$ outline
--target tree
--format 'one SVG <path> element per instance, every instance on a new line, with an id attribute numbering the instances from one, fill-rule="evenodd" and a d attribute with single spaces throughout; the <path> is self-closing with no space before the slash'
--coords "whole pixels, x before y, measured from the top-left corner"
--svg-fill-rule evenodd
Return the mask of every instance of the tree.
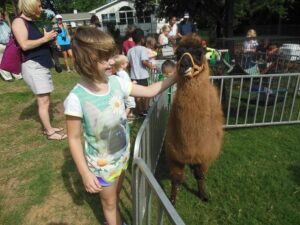
<path id="1" fill-rule="evenodd" d="M 251 18 L 259 12 L 265 12 L 261 20 L 265 20 L 265 16 L 268 14 L 273 15 L 277 15 L 280 19 L 285 17 L 289 8 L 295 0 L 267 0 L 263 1 L 255 0 L 257 1 L 249 0 L 212 0 L 208 1 L 204 0 L 190 0 L 187 5 L 187 0 L 160 0 L 157 9 L 152 11 L 155 12 L 158 17 L 162 18 L 174 15 L 181 17 L 186 10 L 198 25 L 198 27 L 205 28 L 210 28 L 218 37 L 225 36 L 232 36 L 233 32 L 233 29 L 247 19 Z M 145 10 L 145 6 L 150 9 L 149 5 L 154 5 L 155 7 L 157 1 L 151 0 L 135 0 L 136 6 L 137 14 L 141 11 Z"/>
<path id="2" fill-rule="evenodd" d="M 51 0 L 53 3 L 54 11 L 56 11 L 59 13 L 72 13 L 74 9 L 78 10 L 80 12 L 86 12 L 106 4 L 106 1 L 104 0 Z"/>

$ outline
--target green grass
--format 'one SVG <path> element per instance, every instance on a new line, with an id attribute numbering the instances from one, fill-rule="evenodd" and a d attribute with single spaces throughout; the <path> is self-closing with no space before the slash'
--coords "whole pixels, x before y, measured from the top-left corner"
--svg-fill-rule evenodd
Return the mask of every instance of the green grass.
<path id="1" fill-rule="evenodd" d="M 300 218 L 300 150 L 300 142 L 299 138 L 300 132 L 300 125 L 293 125 L 291 126 L 285 126 L 258 128 L 240 129 L 226 131 L 222 152 L 219 158 L 211 167 L 207 176 L 206 183 L 206 189 L 210 196 L 210 201 L 206 203 L 201 202 L 195 195 L 197 188 L 196 183 L 190 170 L 187 167 L 185 171 L 186 174 L 185 179 L 178 196 L 176 208 L 186 224 L 247 224 L 251 225 L 262 224 L 299 224 Z M 166 175 L 160 175 L 160 182 L 169 196 L 170 190 L 170 182 Z M 160 170 L 166 171 L 166 168 L 160 168 Z M 166 164 L 162 162 L 160 165 Z"/>
<path id="2" fill-rule="evenodd" d="M 67 141 L 49 141 L 41 132 L 35 97 L 23 81 L 5 82 L 0 79 L 0 127 L 1 131 L 0 142 L 1 152 L 0 157 L 1 161 L 0 168 L 0 224 L 6 225 L 35 224 L 81 224 L 102 224 L 103 217 L 98 196 L 87 194 L 68 150 Z M 68 93 L 80 78 L 77 74 L 64 72 L 60 74 L 53 72 L 53 78 L 55 89 L 52 95 L 52 104 L 51 115 L 52 123 L 56 126 L 64 126 L 63 102 Z M 130 167 L 124 183 L 125 187 L 121 194 L 121 212 L 126 221 L 131 221 L 131 195 L 130 190 L 131 180 Z M 134 137 L 142 121 L 137 120 L 132 125 L 131 132 Z"/>
<path id="3" fill-rule="evenodd" d="M 7 225 L 34 224 L 61 225 L 85 225 L 102 224 L 103 217 L 98 196 L 86 193 L 81 180 L 69 152 L 66 141 L 48 141 L 41 133 L 41 128 L 37 114 L 35 98 L 23 81 L 16 81 L 11 83 L 0 81 L 0 127 L 1 131 L 0 142 L 0 224 Z M 189 170 L 187 168 L 185 182 L 178 196 L 177 207 L 179 213 L 187 224 L 195 225 L 202 224 L 297 224 L 300 219 L 299 211 L 300 159 L 299 145 L 300 125 L 259 128 L 232 130 L 226 132 L 222 154 L 209 170 L 206 187 L 212 200 L 207 204 L 201 203 L 194 194 L 196 187 Z M 52 96 L 52 108 L 51 113 L 52 123 L 56 126 L 64 126 L 63 100 L 79 78 L 76 74 L 63 73 L 59 74 L 53 73 L 55 90 Z M 121 195 L 120 207 L 122 216 L 128 224 L 131 224 L 132 197 L 130 189 L 131 181 L 131 167 L 129 166 Z M 170 185 L 167 173 L 163 172 L 160 181 L 168 194 Z M 132 140 L 132 146 L 141 121 L 135 121 L 131 128 Z"/>

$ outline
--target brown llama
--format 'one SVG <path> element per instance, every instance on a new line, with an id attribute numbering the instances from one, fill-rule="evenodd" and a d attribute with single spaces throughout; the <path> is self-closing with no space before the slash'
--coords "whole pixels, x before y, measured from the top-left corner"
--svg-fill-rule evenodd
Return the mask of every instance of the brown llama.
<path id="1" fill-rule="evenodd" d="M 167 128 L 165 143 L 166 157 L 169 166 L 172 186 L 171 191 L 171 201 L 175 206 L 177 192 L 183 179 L 185 164 L 189 164 L 197 181 L 199 198 L 204 201 L 208 201 L 208 197 L 204 189 L 204 178 L 210 165 L 218 156 L 220 152 L 223 135 L 223 125 L 224 119 L 216 88 L 209 82 L 209 69 L 207 61 L 205 57 L 205 51 L 201 46 L 201 38 L 195 34 L 184 36 L 176 50 L 178 79 L 177 86 L 177 91 L 171 107 Z"/>

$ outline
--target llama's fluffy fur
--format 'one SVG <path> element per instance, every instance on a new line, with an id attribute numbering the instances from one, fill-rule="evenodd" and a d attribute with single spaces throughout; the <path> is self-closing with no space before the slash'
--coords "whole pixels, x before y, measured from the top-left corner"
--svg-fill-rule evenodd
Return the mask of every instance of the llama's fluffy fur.
<path id="1" fill-rule="evenodd" d="M 196 76 L 190 79 L 183 76 L 180 63 L 177 68 L 180 77 L 177 86 L 177 90 L 170 112 L 165 143 L 167 160 L 171 164 L 175 162 L 182 164 L 201 164 L 204 173 L 207 172 L 209 166 L 217 157 L 220 151 L 223 134 L 223 114 L 216 89 L 209 80 L 209 69 L 203 48 L 199 46 L 201 39 L 198 37 L 190 36 L 185 38 L 181 41 L 177 50 L 177 60 L 181 57 L 180 51 L 185 52 L 190 52 L 198 65 L 203 65 L 203 70 Z M 200 53 L 194 52 L 195 48 L 199 48 Z M 174 172 L 171 167 L 171 174 Z"/>

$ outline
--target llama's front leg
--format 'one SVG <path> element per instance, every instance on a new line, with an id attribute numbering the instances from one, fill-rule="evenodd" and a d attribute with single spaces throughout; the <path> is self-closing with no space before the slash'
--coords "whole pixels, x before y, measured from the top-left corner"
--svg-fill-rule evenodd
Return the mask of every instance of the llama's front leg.
<path id="1" fill-rule="evenodd" d="M 191 169 L 193 170 L 194 176 L 197 182 L 198 188 L 198 196 L 202 201 L 207 202 L 209 198 L 208 199 L 208 195 L 205 193 L 204 184 L 205 175 L 204 171 L 205 171 L 202 165 L 200 164 L 193 164 L 195 165 L 191 165 Z"/>
<path id="2" fill-rule="evenodd" d="M 177 193 L 179 189 L 181 183 L 183 179 L 184 173 L 184 164 L 178 163 L 179 162 L 175 162 L 171 161 L 173 162 L 169 162 L 170 167 L 171 185 L 171 195 L 170 199 L 171 203 L 175 206 L 176 202 L 176 199 Z"/>

